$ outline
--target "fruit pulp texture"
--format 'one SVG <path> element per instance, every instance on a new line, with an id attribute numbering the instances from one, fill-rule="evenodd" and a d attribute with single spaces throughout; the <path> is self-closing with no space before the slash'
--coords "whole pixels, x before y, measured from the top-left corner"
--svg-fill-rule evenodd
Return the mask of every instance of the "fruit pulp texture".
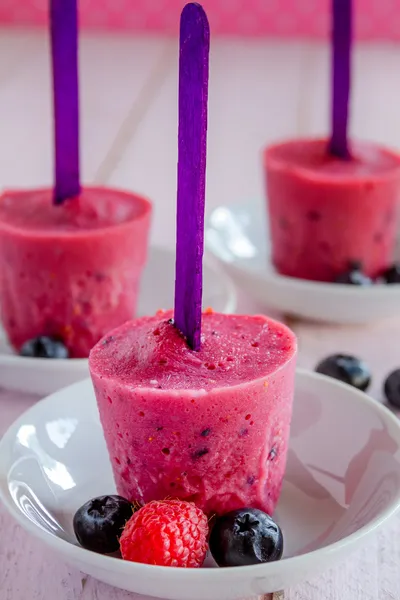
<path id="1" fill-rule="evenodd" d="M 280 274 L 311 280 L 334 281 L 337 276 L 348 270 L 350 261 L 360 261 L 364 272 L 371 277 L 376 278 L 392 261 L 398 220 L 400 193 L 400 156 L 376 145 L 364 143 L 353 143 L 352 148 L 352 159 L 347 161 L 336 158 L 328 154 L 326 140 L 294 140 L 266 148 L 264 156 L 273 263 Z"/>
<path id="2" fill-rule="evenodd" d="M 11 343 L 18 351 L 27 340 L 43 335 L 59 338 L 65 343 L 72 358 L 87 357 L 91 348 L 109 330 L 132 318 L 135 310 L 140 277 L 146 258 L 151 206 L 147 200 L 132 194 L 104 188 L 85 188 L 79 196 L 57 206 L 52 203 L 52 190 L 40 190 L 3 193 L 0 199 L 0 303 L 3 325 Z"/>
<path id="3" fill-rule="evenodd" d="M 182 336 L 171 322 L 172 312 L 161 312 L 153 317 L 145 317 L 126 324 L 112 332 L 97 344 L 90 354 L 89 363 L 103 428 L 118 491 L 122 496 L 139 503 L 172 497 L 193 501 L 208 514 L 222 514 L 241 507 L 259 508 L 271 514 L 278 500 L 285 468 L 293 401 L 296 342 L 294 334 L 285 326 L 262 316 L 225 315 L 209 312 L 202 314 L 202 344 L 200 352 L 190 350 Z"/>

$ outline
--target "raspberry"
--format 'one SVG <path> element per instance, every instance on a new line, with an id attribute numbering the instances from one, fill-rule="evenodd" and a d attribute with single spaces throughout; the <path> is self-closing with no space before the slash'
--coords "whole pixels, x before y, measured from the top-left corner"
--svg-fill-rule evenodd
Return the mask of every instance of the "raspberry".
<path id="1" fill-rule="evenodd" d="M 191 568 L 199 567 L 203 564 L 207 551 L 208 521 L 206 515 L 192 503 L 178 500 L 167 500 L 163 501 L 153 501 L 144 506 L 132 516 L 126 524 L 120 540 L 121 556 L 126 560 L 154 565 Z"/>

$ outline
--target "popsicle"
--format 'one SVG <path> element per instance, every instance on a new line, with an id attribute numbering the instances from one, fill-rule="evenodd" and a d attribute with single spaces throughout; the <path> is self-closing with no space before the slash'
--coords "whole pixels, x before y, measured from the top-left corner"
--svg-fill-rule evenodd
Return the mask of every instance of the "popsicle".
<path id="1" fill-rule="evenodd" d="M 92 346 L 111 328 L 118 326 L 134 316 L 141 273 L 145 263 L 152 205 L 147 199 L 132 193 L 101 187 L 81 187 L 79 175 L 79 128 L 77 50 L 77 0 L 51 0 L 51 26 L 53 71 L 55 154 L 55 184 L 53 189 L 18 191 L 7 191 L 0 195 L 0 306 L 3 324 L 10 342 L 17 351 L 29 340 L 42 336 L 48 336 L 62 341 L 73 358 L 87 357 Z"/>
<path id="2" fill-rule="evenodd" d="M 296 346 L 294 335 L 283 325 L 262 316 L 223 315 L 210 312 L 203 314 L 201 351 L 196 352 L 190 349 L 183 337 L 171 321 L 174 314 L 170 311 L 128 323 L 110 333 L 90 353 L 90 369 L 118 492 L 123 497 L 143 503 L 172 496 L 193 501 L 208 514 L 223 514 L 231 510 L 251 506 L 272 514 L 278 499 L 285 467 L 292 407 Z"/>
<path id="3" fill-rule="evenodd" d="M 129 500 L 141 503 L 170 496 L 193 501 L 208 514 L 222 514 L 236 508 L 253 507 L 272 513 L 278 500 L 285 468 L 293 400 L 296 347 L 295 336 L 287 327 L 264 316 L 226 315 L 214 313 L 211 309 L 201 312 L 201 294 L 204 206 L 209 33 L 207 17 L 198 4 L 188 4 L 182 11 L 180 34 L 178 190 L 177 201 L 177 245 L 175 309 L 129 322 L 109 333 L 90 352 L 89 365 L 103 429 L 118 492 Z"/>
<path id="4" fill-rule="evenodd" d="M 294 139 L 267 147 L 263 156 L 266 184 L 273 263 L 280 274 L 311 280 L 333 282 L 354 263 L 360 263 L 364 273 L 373 279 L 377 277 L 392 263 L 399 212 L 400 188 L 400 155 L 377 144 L 348 140 L 348 108 L 350 89 L 350 74 L 352 9 L 351 0 L 333 0 L 332 77 L 332 133 L 330 139 Z"/>

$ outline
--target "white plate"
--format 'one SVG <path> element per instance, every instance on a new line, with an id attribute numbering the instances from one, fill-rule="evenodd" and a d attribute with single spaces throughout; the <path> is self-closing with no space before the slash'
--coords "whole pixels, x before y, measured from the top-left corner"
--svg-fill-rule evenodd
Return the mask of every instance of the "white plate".
<path id="1" fill-rule="evenodd" d="M 87 359 L 54 360 L 29 358 L 21 357 L 13 353 L 6 340 L 5 334 L 0 328 L 0 387 L 21 392 L 44 395 L 88 377 Z M 175 253 L 167 249 L 150 247 L 148 261 L 143 274 L 140 288 L 138 310 L 139 315 L 153 314 L 160 309 L 167 309 L 173 306 L 174 285 L 175 277 Z M 236 306 L 236 295 L 234 287 L 229 278 L 216 267 L 205 262 L 203 272 L 204 282 L 203 305 L 212 307 L 215 311 L 226 313 L 234 313 Z"/>
<path id="2" fill-rule="evenodd" d="M 400 315 L 400 285 L 362 287 L 307 281 L 279 275 L 274 269 L 270 260 L 270 243 L 266 225 L 266 217 L 259 206 L 250 203 L 245 207 L 219 207 L 212 212 L 206 227 L 206 245 L 235 281 L 238 287 L 243 288 L 257 300 L 282 313 L 312 320 L 344 324 L 360 324 L 380 319 L 394 317 Z"/>
<path id="3" fill-rule="evenodd" d="M 82 571 L 112 585 L 141 594 L 177 600 L 230 600 L 255 596 L 286 588 L 304 579 L 315 575 L 343 559 L 356 548 L 366 543 L 366 538 L 400 508 L 400 424 L 388 410 L 362 393 L 339 382 L 314 373 L 299 371 L 297 375 L 294 411 L 286 476 L 276 516 L 283 529 L 285 541 L 285 558 L 278 562 L 250 567 L 186 569 L 158 567 L 127 562 L 89 552 L 76 545 L 71 525 L 74 512 L 84 502 L 97 495 L 113 493 L 115 488 L 91 383 L 88 379 L 60 391 L 36 404 L 14 423 L 0 442 L 0 497 L 14 518 L 31 533 L 39 538 L 67 561 Z"/>

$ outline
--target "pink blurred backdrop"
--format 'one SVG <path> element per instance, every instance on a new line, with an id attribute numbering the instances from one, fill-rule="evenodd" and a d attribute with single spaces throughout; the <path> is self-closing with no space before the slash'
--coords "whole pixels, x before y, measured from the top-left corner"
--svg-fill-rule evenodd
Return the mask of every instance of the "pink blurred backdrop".
<path id="1" fill-rule="evenodd" d="M 208 13 L 213 33 L 249 36 L 295 37 L 318 38 L 325 37 L 329 29 L 329 20 L 330 0 L 203 0 L 203 5 Z M 80 20 L 83 27 L 100 29 L 157 32 L 176 35 L 178 29 L 179 13 L 186 0 L 80 0 Z M 363 39 L 400 40 L 400 0 L 355 0 L 356 14 L 355 25 L 357 37 Z M 0 23 L 12 25 L 42 25 L 46 23 L 48 0 L 0 0 Z"/>

